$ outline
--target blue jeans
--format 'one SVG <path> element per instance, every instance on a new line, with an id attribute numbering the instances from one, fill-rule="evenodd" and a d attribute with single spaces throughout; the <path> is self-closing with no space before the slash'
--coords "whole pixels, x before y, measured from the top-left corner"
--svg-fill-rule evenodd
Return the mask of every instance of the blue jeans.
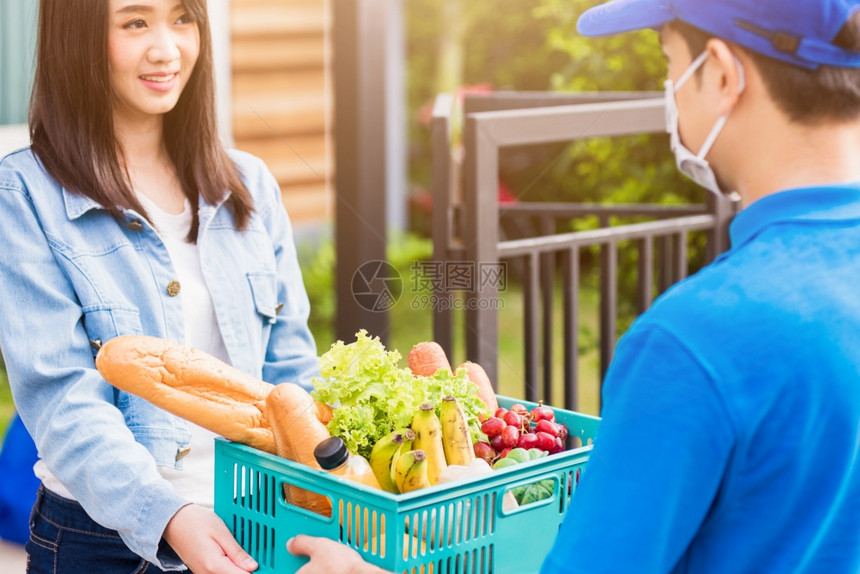
<path id="1" fill-rule="evenodd" d="M 125 545 L 116 531 L 102 527 L 90 518 L 79 503 L 59 496 L 40 486 L 30 520 L 30 538 L 26 545 L 28 556 L 27 572 L 33 574 L 155 574 L 163 571 L 135 554 Z"/>

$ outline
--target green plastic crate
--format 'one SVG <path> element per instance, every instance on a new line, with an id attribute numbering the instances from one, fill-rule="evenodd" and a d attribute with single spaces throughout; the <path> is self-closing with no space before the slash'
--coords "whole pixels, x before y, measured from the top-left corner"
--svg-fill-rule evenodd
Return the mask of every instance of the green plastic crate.
<path id="1" fill-rule="evenodd" d="M 308 561 L 288 554 L 285 543 L 296 534 L 326 537 L 350 545 L 369 562 L 393 572 L 412 574 L 495 574 L 536 572 L 551 547 L 587 459 L 599 424 L 599 418 L 555 408 L 556 420 L 567 425 L 578 448 L 483 475 L 405 494 L 389 494 L 243 445 L 216 439 L 215 509 L 241 545 L 260 564 L 260 574 L 292 574 Z M 508 511 L 502 510 L 503 495 L 512 488 L 544 480 L 554 481 L 554 496 Z M 287 483 L 327 496 L 332 502 L 332 517 L 326 517 L 286 503 L 283 493 Z M 499 396 L 502 407 L 519 402 L 530 408 L 535 404 Z"/>

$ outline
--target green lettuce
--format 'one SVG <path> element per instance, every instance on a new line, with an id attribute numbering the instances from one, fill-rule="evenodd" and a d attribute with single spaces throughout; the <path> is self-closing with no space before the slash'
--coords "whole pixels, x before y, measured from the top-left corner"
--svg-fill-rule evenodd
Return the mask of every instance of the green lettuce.
<path id="1" fill-rule="evenodd" d="M 442 369 L 431 377 L 414 376 L 408 368 L 399 368 L 401 354 L 395 350 L 387 350 L 377 337 L 370 337 L 364 329 L 357 333 L 355 342 L 348 344 L 338 341 L 320 359 L 320 378 L 314 379 L 312 397 L 333 407 L 333 416 L 327 427 L 330 433 L 343 439 L 350 451 L 368 458 L 375 442 L 396 428 L 408 427 L 422 403 L 429 402 L 439 408 L 442 398 L 449 395 L 457 398 L 471 428 L 478 427 L 477 415 L 487 409 L 477 394 L 477 387 L 468 380 L 465 370 L 459 369 L 455 374 Z"/>

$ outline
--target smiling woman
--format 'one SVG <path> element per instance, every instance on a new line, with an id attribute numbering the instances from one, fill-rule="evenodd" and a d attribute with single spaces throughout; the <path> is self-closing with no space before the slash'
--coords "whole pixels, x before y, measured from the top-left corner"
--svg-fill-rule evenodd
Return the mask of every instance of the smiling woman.
<path id="1" fill-rule="evenodd" d="M 222 148 L 217 130 L 210 31 L 206 0 L 41 0 L 36 76 L 30 109 L 31 146 L 0 158 L 0 304 L 0 342 L 17 411 L 37 445 L 40 458 L 34 470 L 41 483 L 27 546 L 29 572 L 157 572 L 187 567 L 193 571 L 236 574 L 253 570 L 257 565 L 238 545 L 213 511 L 214 435 L 107 384 L 95 368 L 93 357 L 102 343 L 120 335 L 145 334 L 176 341 L 202 350 L 255 377 L 274 383 L 298 382 L 307 386 L 318 371 L 315 345 L 307 325 L 309 306 L 297 261 L 290 223 L 281 203 L 278 184 L 263 163 L 252 155 Z"/>
<path id="2" fill-rule="evenodd" d="M 227 189 L 231 192 L 227 200 L 240 227 L 245 227 L 252 202 L 230 159 L 226 155 L 217 138 L 211 40 L 205 0 L 171 1 L 115 0 L 96 2 L 69 0 L 65 2 L 44 2 L 40 17 L 38 60 L 30 120 L 33 148 L 52 175 L 68 190 L 90 197 L 117 216 L 119 208 L 130 208 L 145 216 L 146 210 L 127 184 L 126 173 L 137 167 L 123 151 L 122 135 L 131 122 L 140 122 L 130 129 L 147 131 L 163 141 L 161 159 L 154 162 L 161 176 L 150 184 L 152 194 L 165 185 L 180 185 L 192 208 L 196 208 L 198 191 L 210 204 L 218 204 Z M 178 81 L 159 83 L 150 76 L 178 71 Z M 197 231 L 196 209 L 192 209 L 192 226 L 188 237 L 193 240 Z M 69 29 L 88 30 L 88 34 L 69 34 Z M 176 194 L 169 206 L 176 208 Z"/>
<path id="3" fill-rule="evenodd" d="M 114 110 L 115 128 L 125 129 L 124 124 L 160 122 L 162 115 L 175 107 L 194 69 L 200 50 L 199 28 L 184 4 L 152 6 L 129 3 L 125 0 L 113 0 L 109 3 L 110 19 L 108 34 L 108 46 L 110 77 L 116 103 Z"/>

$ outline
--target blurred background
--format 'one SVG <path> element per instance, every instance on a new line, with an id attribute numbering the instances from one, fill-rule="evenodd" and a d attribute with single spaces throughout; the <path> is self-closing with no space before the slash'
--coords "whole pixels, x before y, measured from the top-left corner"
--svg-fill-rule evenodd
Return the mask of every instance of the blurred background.
<path id="1" fill-rule="evenodd" d="M 218 84 L 219 109 L 225 141 L 263 158 L 280 183 L 283 200 L 295 226 L 307 289 L 312 301 L 311 325 L 321 354 L 338 338 L 349 338 L 359 327 L 381 336 L 388 346 L 406 354 L 414 343 L 432 338 L 432 310 L 414 308 L 414 262 L 433 260 L 430 117 L 437 94 L 500 93 L 508 90 L 569 92 L 662 90 L 664 68 L 656 35 L 648 33 L 596 40 L 577 37 L 574 21 L 594 0 L 317 0 L 210 0 Z M 676 176 L 664 135 L 648 135 L 505 150 L 500 162 L 501 199 L 528 202 L 682 203 L 701 200 L 700 192 Z M 382 240 L 373 232 L 374 247 L 401 273 L 406 294 L 386 312 L 384 323 L 338 325 L 339 308 L 345 313 L 336 288 L 353 275 L 362 258 L 337 249 L 338 218 L 354 217 L 359 208 L 370 214 L 382 212 Z M 33 70 L 37 1 L 3 0 L 0 13 L 0 152 L 27 144 L 27 105 Z M 499 389 L 514 396 L 522 392 L 522 310 L 518 278 L 513 277 L 499 316 Z M 581 303 L 582 410 L 596 412 L 597 348 L 595 298 L 588 294 L 588 267 Z M 368 164 L 369 176 L 349 167 L 349 176 L 376 178 L 375 201 L 353 194 L 338 211 L 338 198 L 350 182 L 337 179 L 338 160 Z M 0 434 L 14 411 L 7 385 L 0 369 Z M 594 217 L 570 220 L 572 231 L 596 227 Z M 462 337 L 454 336 L 454 361 L 466 359 Z M 347 122 L 358 123 L 356 116 L 374 118 L 375 124 L 347 131 Z M 631 320 L 636 310 L 621 297 L 620 305 Z M 336 112 L 346 117 L 342 137 L 335 120 Z M 372 141 L 380 125 L 385 132 L 384 144 Z M 338 151 L 338 138 L 358 155 Z M 338 257 L 354 259 L 337 273 Z M 621 292 L 633 292 L 630 282 L 621 277 Z M 358 152 L 377 145 L 376 158 Z"/>
<path id="2" fill-rule="evenodd" d="M 639 33 L 605 39 L 583 39 L 574 32 L 576 19 L 594 0 L 209 0 L 216 59 L 220 124 L 225 142 L 263 158 L 277 179 L 296 233 L 304 279 L 312 306 L 310 322 L 321 354 L 339 338 L 349 342 L 362 327 L 405 356 L 416 342 L 433 339 L 433 308 L 414 304 L 431 291 L 418 275 L 434 260 L 433 225 L 434 202 L 431 120 L 436 96 L 450 93 L 457 104 L 467 95 L 495 95 L 513 92 L 589 93 L 599 91 L 660 92 L 665 71 L 656 33 Z M 540 203 L 688 205 L 703 202 L 703 193 L 677 175 L 664 133 L 505 148 L 500 152 L 498 200 L 503 205 Z M 38 1 L 4 0 L 0 4 L 0 156 L 28 143 L 27 106 L 32 81 Z M 595 246 L 581 250 L 576 349 L 577 396 L 565 402 L 586 413 L 599 413 L 601 251 Z M 524 288 L 522 270 L 511 264 L 498 304 L 498 369 L 495 383 L 501 395 L 522 396 L 525 382 Z M 398 297 L 383 309 L 364 309 L 355 298 L 357 269 L 369 261 L 386 260 L 400 280 Z M 622 334 L 643 306 L 637 306 L 637 253 L 623 250 L 618 253 L 617 320 L 612 322 L 613 337 Z M 467 358 L 464 311 L 455 311 L 450 352 L 454 366 Z M 0 362 L 0 442 L 15 412 L 4 370 Z M 554 232 L 594 230 L 608 223 L 588 215 L 556 220 Z M 691 233 L 682 251 L 693 271 L 704 261 L 704 238 Z M 540 398 L 562 405 L 563 369 L 554 368 Z M 451 157 L 462 152 L 463 117 L 452 116 Z M 560 338 L 563 323 L 558 305 L 547 327 Z M 529 236 L 529 230 L 502 228 L 506 238 Z M 565 299 L 560 281 L 550 291 L 550 298 Z M 559 347 L 547 361 L 564 362 L 564 351 Z M 612 225 L 637 220 L 613 217 Z"/>

